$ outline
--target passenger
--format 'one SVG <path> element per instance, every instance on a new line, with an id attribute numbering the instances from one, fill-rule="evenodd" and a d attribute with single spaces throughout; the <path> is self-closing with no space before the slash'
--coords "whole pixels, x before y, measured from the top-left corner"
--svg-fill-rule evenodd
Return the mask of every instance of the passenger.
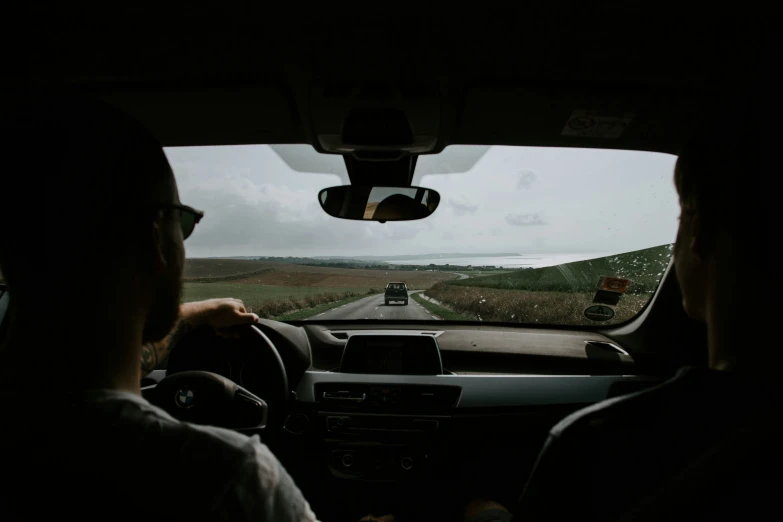
<path id="1" fill-rule="evenodd" d="M 664 520 L 673 518 L 706 519 L 762 520 L 783 487 L 779 474 L 781 459 L 779 422 L 776 414 L 780 404 L 779 372 L 781 357 L 779 348 L 765 340 L 763 330 L 773 324 L 768 283 L 772 278 L 769 269 L 768 207 L 762 201 L 763 188 L 758 155 L 758 123 L 750 112 L 735 116 L 722 110 L 719 121 L 704 126 L 680 153 L 673 175 L 681 209 L 673 262 L 687 315 L 706 324 L 708 341 L 706 366 L 682 368 L 671 380 L 645 391 L 601 402 L 570 415 L 552 429 L 515 512 L 520 521 L 559 520 Z M 470 521 L 509 520 L 513 516 L 505 507 L 489 500 L 477 500 L 468 505 L 464 517 Z M 737 313 L 746 309 L 752 318 Z"/>

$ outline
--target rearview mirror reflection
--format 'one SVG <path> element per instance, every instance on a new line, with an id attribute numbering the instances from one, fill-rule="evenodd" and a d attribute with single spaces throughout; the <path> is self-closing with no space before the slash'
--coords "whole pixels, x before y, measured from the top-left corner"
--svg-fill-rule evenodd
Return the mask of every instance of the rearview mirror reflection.
<path id="1" fill-rule="evenodd" d="M 319 201 L 324 211 L 331 216 L 344 219 L 377 221 L 382 222 L 415 220 L 425 218 L 432 214 L 438 206 L 440 199 L 439 193 L 431 189 L 420 187 L 398 187 L 346 185 L 327 188 L 319 192 Z"/>

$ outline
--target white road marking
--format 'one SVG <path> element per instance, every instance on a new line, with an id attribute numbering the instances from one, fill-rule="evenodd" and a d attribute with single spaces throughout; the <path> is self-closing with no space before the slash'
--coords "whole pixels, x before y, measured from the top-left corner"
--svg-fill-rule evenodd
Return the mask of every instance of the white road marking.
<path id="1" fill-rule="evenodd" d="M 317 316 L 321 316 L 325 314 L 327 312 L 323 312 L 319 314 L 317 314 Z"/>

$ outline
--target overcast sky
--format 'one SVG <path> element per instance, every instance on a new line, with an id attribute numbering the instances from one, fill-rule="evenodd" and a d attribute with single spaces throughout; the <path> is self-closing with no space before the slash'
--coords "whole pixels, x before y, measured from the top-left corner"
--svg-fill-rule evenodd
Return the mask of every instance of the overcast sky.
<path id="1" fill-rule="evenodd" d="M 205 211 L 206 215 L 186 244 L 188 257 L 225 256 L 299 256 L 334 255 L 343 256 L 442 253 L 617 253 L 673 242 L 677 225 L 678 206 L 672 178 L 675 157 L 656 153 L 607 150 L 521 147 L 451 147 L 438 156 L 420 156 L 414 183 L 440 191 L 441 206 L 428 218 L 419 221 L 378 223 L 343 220 L 329 217 L 321 209 L 317 199 L 320 189 L 349 182 L 340 156 L 319 155 L 308 145 L 294 145 L 274 148 L 264 145 L 240 146 L 168 148 L 166 152 L 177 179 L 182 202 Z"/>

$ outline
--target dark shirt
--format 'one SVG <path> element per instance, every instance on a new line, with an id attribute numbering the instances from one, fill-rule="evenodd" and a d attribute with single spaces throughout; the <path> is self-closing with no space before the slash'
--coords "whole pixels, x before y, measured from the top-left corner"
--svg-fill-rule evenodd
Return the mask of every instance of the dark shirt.
<path id="1" fill-rule="evenodd" d="M 0 474 L 0 520 L 236 520 L 305 522 L 315 520 L 314 514 L 287 472 L 259 439 L 216 427 L 198 426 L 176 420 L 138 395 L 113 390 L 97 390 L 73 395 L 59 394 L 54 391 L 33 401 L 23 395 L 0 395 L 0 409 L 5 415 L 0 437 L 0 452 L 2 467 Z"/>
<path id="2" fill-rule="evenodd" d="M 780 442 L 781 428 L 777 419 L 779 393 L 759 380 L 742 379 L 730 373 L 700 368 L 683 368 L 671 379 L 649 390 L 601 402 L 572 414 L 552 429 L 520 501 L 518 520 L 605 520 L 655 518 L 654 512 L 667 519 L 688 513 L 701 518 L 708 512 L 722 519 L 732 513 L 746 520 L 751 512 L 763 513 L 770 493 L 782 494 Z"/>

